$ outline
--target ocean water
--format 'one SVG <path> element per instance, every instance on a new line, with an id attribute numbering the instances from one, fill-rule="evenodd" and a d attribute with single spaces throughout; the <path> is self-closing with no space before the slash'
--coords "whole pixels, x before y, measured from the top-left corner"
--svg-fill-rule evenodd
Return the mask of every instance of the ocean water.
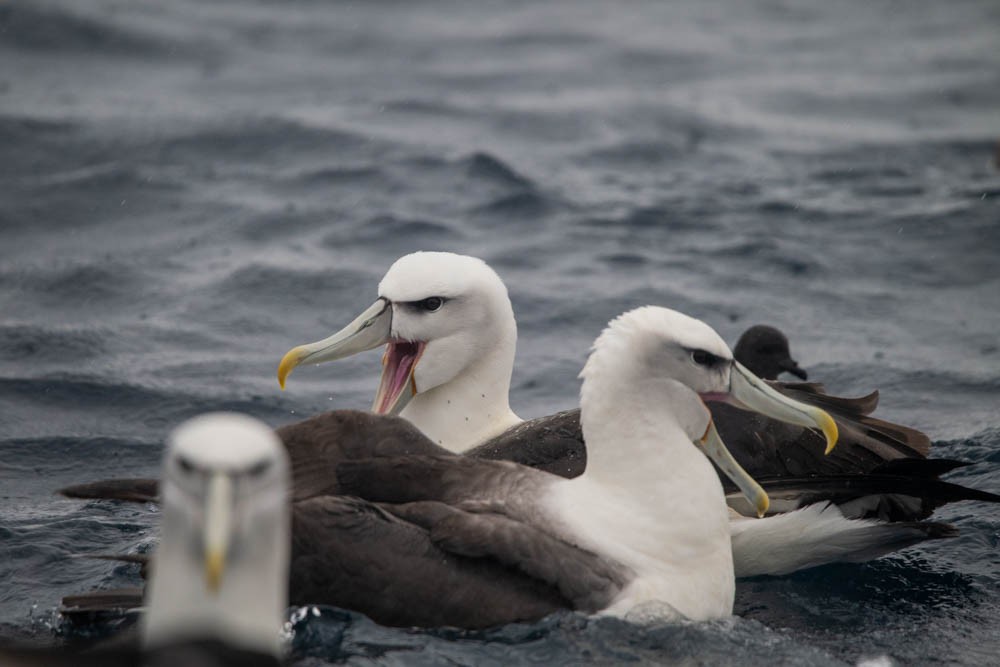
<path id="1" fill-rule="evenodd" d="M 49 644 L 74 634 L 54 613 L 62 594 L 138 583 L 134 568 L 77 555 L 151 550 L 158 516 L 153 507 L 71 502 L 52 495 L 62 485 L 99 478 L 155 474 L 165 433 L 183 419 L 206 410 L 240 410 L 278 426 L 330 408 L 367 408 L 377 383 L 378 353 L 298 371 L 281 393 L 275 365 L 288 347 L 329 335 L 375 299 L 377 281 L 397 256 L 425 248 L 483 256 L 506 280 L 520 325 L 512 407 L 525 418 L 575 406 L 579 371 L 590 343 L 610 317 L 640 304 L 663 304 L 705 319 L 731 342 L 752 323 L 771 323 L 787 331 L 800 363 L 837 394 L 882 393 L 878 415 L 926 430 L 938 455 L 975 462 L 948 479 L 1000 493 L 1000 153 L 1000 7 L 991 0 L 927 1 L 709 0 L 697 3 L 625 2 L 368 2 L 229 0 L 8 0 L 0 5 L 0 636 Z M 336 609 L 295 609 L 296 653 L 305 664 L 859 664 L 1000 665 L 1000 508 L 966 502 L 938 512 L 962 534 L 862 565 L 844 565 L 739 583 L 735 618 L 709 624 L 670 624 L 564 615 L 481 633 L 390 630 Z"/>

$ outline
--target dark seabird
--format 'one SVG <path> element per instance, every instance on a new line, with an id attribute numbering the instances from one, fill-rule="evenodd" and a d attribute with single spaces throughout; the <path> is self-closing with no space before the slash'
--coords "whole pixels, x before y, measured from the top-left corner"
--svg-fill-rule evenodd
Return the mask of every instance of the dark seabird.
<path id="1" fill-rule="evenodd" d="M 787 337 L 779 329 L 766 325 L 755 325 L 744 332 L 740 337 L 733 351 L 736 359 L 757 376 L 766 380 L 776 380 L 781 373 L 788 372 L 804 380 L 808 379 L 807 372 L 800 368 L 796 360 L 792 358 Z"/>
<path id="2" fill-rule="evenodd" d="M 283 654 L 281 632 L 286 608 L 290 543 L 288 456 L 274 432 L 261 422 L 241 414 L 217 413 L 194 418 L 177 428 L 169 437 L 162 468 L 160 544 L 152 567 L 146 593 L 147 610 L 141 621 L 139 646 L 82 651 L 71 647 L 52 649 L 0 648 L 0 663 L 6 667 L 47 665 L 57 667 L 62 665 L 114 667 L 120 665 L 207 667 L 244 666 L 277 667 Z M 103 591 L 78 599 L 81 605 L 135 604 L 136 593 Z"/>
<path id="3" fill-rule="evenodd" d="M 291 456 L 294 481 L 291 602 L 332 604 L 361 611 L 380 623 L 393 625 L 481 627 L 536 619 L 559 608 L 622 616 L 639 607 L 665 617 L 703 620 L 731 615 L 735 585 L 730 542 L 730 521 L 721 485 L 709 458 L 740 488 L 760 514 L 767 510 L 767 495 L 734 461 L 719 438 L 704 400 L 730 400 L 790 422 L 822 429 L 832 448 L 837 428 L 826 412 L 780 395 L 736 363 L 722 339 L 706 324 L 665 308 L 644 307 L 615 318 L 596 341 L 582 374 L 581 423 L 589 444 L 589 464 L 583 474 L 571 480 L 517 464 L 456 455 L 430 442 L 405 420 L 353 413 L 330 413 L 283 428 L 280 434 Z"/>
<path id="4" fill-rule="evenodd" d="M 281 385 L 297 365 L 323 363 L 385 345 L 382 376 L 373 406 L 374 413 L 402 415 L 444 448 L 482 458 L 514 461 L 568 477 L 582 474 L 587 460 L 578 409 L 524 422 L 510 410 L 508 398 L 516 338 L 516 322 L 506 289 L 498 275 L 480 259 L 447 253 L 417 252 L 398 259 L 380 282 L 377 301 L 345 328 L 326 339 L 291 349 L 281 361 L 278 374 Z M 939 505 L 959 499 L 996 500 L 996 496 L 944 483 L 936 477 L 960 462 L 926 461 L 930 440 L 919 431 L 871 417 L 878 400 L 877 392 L 855 399 L 827 395 L 817 383 L 773 383 L 774 389 L 799 401 L 824 408 L 834 416 L 842 436 L 837 450 L 827 457 L 823 437 L 810 430 L 717 402 L 710 404 L 718 428 L 737 461 L 767 488 L 780 488 L 781 502 L 774 505 L 772 515 L 822 502 L 822 508 L 798 512 L 792 518 L 747 524 L 734 515 L 734 529 L 743 535 L 734 544 L 738 575 L 776 574 L 838 560 L 865 560 L 924 540 L 954 535 L 951 526 L 921 522 Z M 799 368 L 788 355 L 787 340 L 777 331 L 782 344 L 773 349 L 766 334 L 749 338 L 745 347 L 758 350 L 753 359 L 765 361 L 765 373 Z M 761 571 L 759 560 L 741 556 L 779 548 L 794 558 L 777 569 Z M 735 511 L 752 517 L 755 511 L 737 496 L 734 486 L 720 473 Z M 823 531 L 815 530 L 818 509 L 823 509 Z M 883 523 L 856 523 L 861 519 L 879 519 Z"/>

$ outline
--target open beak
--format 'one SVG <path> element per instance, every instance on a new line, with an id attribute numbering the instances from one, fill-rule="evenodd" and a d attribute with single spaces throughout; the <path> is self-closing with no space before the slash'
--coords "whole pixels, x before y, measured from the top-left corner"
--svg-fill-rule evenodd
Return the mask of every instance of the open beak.
<path id="1" fill-rule="evenodd" d="M 278 384 L 284 389 L 286 379 L 293 369 L 304 363 L 320 363 L 345 358 L 361 352 L 372 349 L 389 342 L 392 320 L 392 310 L 390 302 L 384 298 L 380 298 L 342 330 L 323 340 L 295 347 L 285 354 L 278 367 Z"/>
<path id="2" fill-rule="evenodd" d="M 414 375 L 417 363 L 420 359 L 426 347 L 426 343 L 419 341 L 401 341 L 395 340 L 389 342 L 382 360 L 383 372 L 371 411 L 377 414 L 397 415 L 418 392 Z"/>
<path id="3" fill-rule="evenodd" d="M 204 515 L 203 537 L 205 580 L 206 589 L 212 594 L 217 594 L 221 585 L 230 544 L 231 536 L 234 493 L 232 480 L 226 473 L 216 472 L 210 478 L 208 482 Z"/>
<path id="4" fill-rule="evenodd" d="M 705 454 L 725 475 L 731 479 L 747 498 L 756 510 L 758 517 L 763 517 L 768 510 L 770 502 L 766 492 L 732 456 L 716 430 L 714 419 L 710 421 L 705 433 L 697 443 L 701 447 Z"/>

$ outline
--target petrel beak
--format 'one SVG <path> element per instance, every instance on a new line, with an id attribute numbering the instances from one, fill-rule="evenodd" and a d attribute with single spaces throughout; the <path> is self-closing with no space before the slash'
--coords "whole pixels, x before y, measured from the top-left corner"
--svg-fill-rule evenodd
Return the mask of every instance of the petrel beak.
<path id="1" fill-rule="evenodd" d="M 768 510 L 770 502 L 766 492 L 732 456 L 716 430 L 714 420 L 710 420 L 705 433 L 697 443 L 702 449 L 707 457 L 717 465 L 720 470 L 732 480 L 756 509 L 758 517 L 763 517 Z"/>
<path id="2" fill-rule="evenodd" d="M 754 411 L 785 422 L 812 428 L 818 428 L 824 435 L 827 443 L 825 453 L 829 454 L 834 448 L 838 439 L 838 429 L 836 423 L 828 413 L 820 408 L 802 403 L 781 394 L 753 374 L 738 362 L 733 361 L 730 377 L 730 391 L 726 400 L 738 407 Z"/>
<path id="3" fill-rule="evenodd" d="M 216 472 L 209 478 L 204 511 L 203 537 L 205 581 L 206 588 L 212 595 L 217 594 L 221 585 L 230 544 L 232 523 L 232 512 L 234 497 L 232 480 L 227 473 Z"/>
<path id="4" fill-rule="evenodd" d="M 807 372 L 798 365 L 797 361 L 789 357 L 788 357 L 779 362 L 779 368 L 783 371 L 790 373 L 798 377 L 802 380 L 807 380 L 808 378 Z"/>
<path id="5" fill-rule="evenodd" d="M 278 367 L 278 384 L 284 389 L 286 379 L 295 367 L 305 363 L 318 363 L 346 358 L 355 354 L 378 347 L 389 341 L 392 322 L 392 310 L 390 302 L 384 298 L 380 298 L 342 330 L 323 340 L 295 347 L 285 354 Z"/>

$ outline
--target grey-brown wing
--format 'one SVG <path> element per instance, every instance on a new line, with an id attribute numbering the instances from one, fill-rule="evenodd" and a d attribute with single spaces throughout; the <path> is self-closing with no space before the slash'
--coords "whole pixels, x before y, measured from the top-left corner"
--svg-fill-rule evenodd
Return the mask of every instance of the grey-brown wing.
<path id="1" fill-rule="evenodd" d="M 840 439 L 835 450 L 829 455 L 825 455 L 825 438 L 815 430 L 779 422 L 759 414 L 716 403 L 710 405 L 719 433 L 733 455 L 753 477 L 800 477 L 806 475 L 858 474 L 868 472 L 889 461 L 906 458 L 923 458 L 929 450 L 929 441 L 925 435 L 914 429 L 869 417 L 879 401 L 877 392 L 858 398 L 844 398 L 824 394 L 820 385 L 805 383 L 776 383 L 769 383 L 778 390 L 794 399 L 826 409 L 836 421 L 840 432 Z M 728 489 L 731 483 L 722 479 Z"/>
<path id="2" fill-rule="evenodd" d="M 828 475 L 813 475 L 798 477 L 761 478 L 757 480 L 766 491 L 771 501 L 769 514 L 788 512 L 816 502 L 833 501 L 847 518 L 871 518 L 886 521 L 916 521 L 928 518 L 936 509 L 949 503 L 968 500 L 996 503 L 1000 502 L 1000 495 L 965 487 L 937 479 L 941 471 L 967 465 L 957 461 L 913 459 L 900 466 L 891 461 L 869 473 Z M 727 503 L 745 516 L 754 516 L 754 511 L 739 491 L 733 488 L 727 492 Z"/>
<path id="3" fill-rule="evenodd" d="M 342 461 L 368 457 L 415 454 L 448 454 L 446 450 L 434 444 L 406 419 L 392 416 L 380 416 L 365 412 L 352 410 L 338 410 L 320 414 L 302 421 L 279 428 L 277 432 L 289 454 L 293 480 L 293 500 L 300 500 L 319 495 L 338 493 L 335 470 L 337 465 Z M 62 489 L 58 492 L 72 498 L 154 502 L 158 500 L 158 479 L 115 479 L 80 484 Z"/>
<path id="4" fill-rule="evenodd" d="M 432 540 L 428 529 L 397 517 L 371 502 L 344 496 L 321 496 L 294 504 L 290 597 L 291 604 L 329 604 L 360 611 L 383 625 L 404 626 L 482 628 L 522 620 L 534 620 L 570 605 L 554 586 L 490 558 L 466 556 L 452 552 Z"/>
<path id="5" fill-rule="evenodd" d="M 579 547 L 564 538 L 559 527 L 551 524 L 536 504 L 549 485 L 561 482 L 552 475 L 509 462 L 481 460 L 460 455 L 391 457 L 345 462 L 337 471 L 343 490 L 384 504 L 388 511 L 429 531 L 430 539 L 439 547 L 452 554 L 494 560 L 554 586 L 575 610 L 595 611 L 607 605 L 632 575 L 626 568 Z"/>
<path id="6" fill-rule="evenodd" d="M 568 542 L 545 528 L 505 514 L 507 506 L 495 505 L 492 511 L 483 511 L 481 506 L 472 503 L 471 510 L 434 502 L 419 502 L 396 506 L 386 506 L 387 510 L 427 529 L 434 544 L 452 554 L 476 558 L 489 558 L 554 586 L 575 610 L 594 612 L 606 607 L 623 588 L 633 574 L 621 565 Z"/>
<path id="7" fill-rule="evenodd" d="M 483 459 L 511 461 L 568 478 L 579 476 L 586 468 L 586 452 L 578 408 L 526 421 L 510 429 L 481 445 L 469 451 L 465 455 Z"/>
<path id="8" fill-rule="evenodd" d="M 338 410 L 321 414 L 299 422 L 279 428 L 277 432 L 289 453 L 293 480 L 293 500 L 301 500 L 321 495 L 335 495 L 340 493 L 337 483 L 336 468 L 341 462 L 361 458 L 400 455 L 425 454 L 447 454 L 446 450 L 434 444 L 407 420 L 392 416 L 379 416 L 366 412 L 351 410 Z"/>

